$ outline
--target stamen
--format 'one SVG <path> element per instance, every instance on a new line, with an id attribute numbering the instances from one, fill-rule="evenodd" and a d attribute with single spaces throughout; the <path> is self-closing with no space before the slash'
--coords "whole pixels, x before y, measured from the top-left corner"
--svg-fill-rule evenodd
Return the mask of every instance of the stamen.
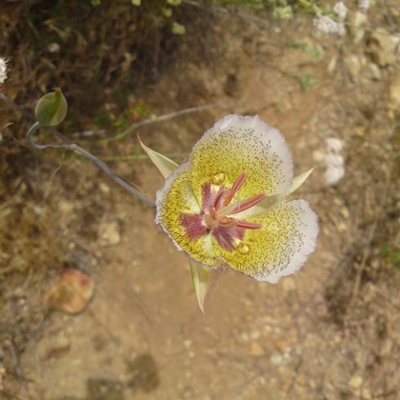
<path id="1" fill-rule="evenodd" d="M 233 204 L 236 206 L 232 212 L 231 213 L 231 214 L 235 214 L 246 210 L 254 206 L 264 200 L 267 195 L 265 193 L 261 193 L 259 194 L 254 196 L 249 199 L 243 201 L 239 201 Z"/>
<path id="2" fill-rule="evenodd" d="M 223 195 L 228 191 L 221 188 L 220 188 L 218 192 L 214 201 L 214 207 L 216 210 L 220 209 L 223 203 Z"/>
<path id="3" fill-rule="evenodd" d="M 228 205 L 225 207 L 224 207 L 216 212 L 217 217 L 221 218 L 230 214 L 232 214 L 237 207 L 238 206 L 237 203 L 233 203 L 233 204 Z"/>
<path id="4" fill-rule="evenodd" d="M 245 221 L 243 220 L 236 220 L 237 222 L 236 226 L 241 228 L 248 229 L 259 229 L 263 227 L 263 225 L 259 223 Z"/>
<path id="5" fill-rule="evenodd" d="M 249 209 L 265 199 L 266 195 L 265 193 L 261 193 L 243 201 L 238 201 L 231 204 L 230 203 L 238 191 L 243 185 L 247 176 L 247 171 L 243 171 L 233 185 L 231 189 L 226 189 L 225 187 L 221 186 L 216 194 L 212 207 L 210 207 L 209 211 L 204 213 L 203 220 L 206 228 L 210 230 L 219 226 L 222 228 L 231 228 L 236 227 L 244 229 L 260 229 L 263 225 L 259 223 L 249 222 L 237 219 L 229 216 Z"/>
<path id="6" fill-rule="evenodd" d="M 230 203 L 234 196 L 240 188 L 241 188 L 245 181 L 247 176 L 247 171 L 244 171 L 237 179 L 233 186 L 232 187 L 229 191 L 227 197 L 226 197 L 224 202 L 224 206 L 226 206 Z"/>
<path id="7" fill-rule="evenodd" d="M 223 218 L 218 221 L 220 226 L 225 228 L 229 228 L 237 225 L 238 222 L 239 221 L 233 218 Z"/>

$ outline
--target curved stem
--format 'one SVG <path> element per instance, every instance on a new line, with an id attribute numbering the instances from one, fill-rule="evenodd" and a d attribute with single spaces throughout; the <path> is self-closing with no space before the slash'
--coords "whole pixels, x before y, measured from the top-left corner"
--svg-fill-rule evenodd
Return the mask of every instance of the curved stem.
<path id="1" fill-rule="evenodd" d="M 130 193 L 137 197 L 151 207 L 155 208 L 155 203 L 153 202 L 136 189 L 130 185 L 112 171 L 105 163 L 95 156 L 74 143 L 61 145 L 52 144 L 46 145 L 41 145 L 36 143 L 33 138 L 33 134 L 42 126 L 39 122 L 35 122 L 29 129 L 27 133 L 27 139 L 33 147 L 39 150 L 49 149 L 47 148 L 69 150 L 74 152 L 88 159 L 97 165 L 101 169 L 113 180 L 122 187 Z"/>

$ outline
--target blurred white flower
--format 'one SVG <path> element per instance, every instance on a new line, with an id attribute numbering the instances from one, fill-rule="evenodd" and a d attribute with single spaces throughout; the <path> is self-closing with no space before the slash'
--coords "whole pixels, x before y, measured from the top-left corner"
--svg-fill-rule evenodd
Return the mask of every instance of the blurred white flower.
<path id="1" fill-rule="evenodd" d="M 60 51 L 60 45 L 58 43 L 54 42 L 48 45 L 48 51 L 51 53 L 55 53 Z"/>
<path id="2" fill-rule="evenodd" d="M 324 177 L 326 182 L 329 186 L 333 186 L 337 184 L 344 177 L 345 173 L 344 167 L 342 166 L 327 166 L 327 168 L 324 174 Z"/>
<path id="3" fill-rule="evenodd" d="M 324 176 L 326 183 L 330 186 L 336 185 L 343 178 L 345 174 L 344 163 L 344 158 L 339 154 L 343 147 L 343 143 L 340 139 L 334 138 L 329 138 L 325 140 L 328 152 L 325 156 L 324 161 L 326 168 Z"/>
<path id="4" fill-rule="evenodd" d="M 345 31 L 343 23 L 334 21 L 333 19 L 327 16 L 323 15 L 318 15 L 314 18 L 313 22 L 314 28 L 317 33 L 320 34 L 324 33 L 333 34 L 343 35 Z"/>
<path id="5" fill-rule="evenodd" d="M 325 156 L 325 163 L 328 168 L 330 166 L 339 167 L 344 165 L 344 159 L 341 155 L 337 154 L 329 153 Z"/>
<path id="6" fill-rule="evenodd" d="M 336 13 L 338 16 L 340 21 L 344 21 L 346 18 L 348 9 L 343 2 L 344 1 L 341 1 L 337 2 L 333 8 L 333 9 Z"/>
<path id="7" fill-rule="evenodd" d="M 0 84 L 4 83 L 4 82 L 7 78 L 7 61 L 4 59 L 0 57 Z"/>
<path id="8" fill-rule="evenodd" d="M 370 5 L 370 4 L 369 0 L 358 0 L 358 7 L 361 12 L 365 12 L 369 9 Z"/>
<path id="9" fill-rule="evenodd" d="M 346 18 L 348 9 L 342 1 L 338 1 L 333 8 L 333 11 L 338 15 L 339 23 L 330 17 L 326 15 L 318 15 L 314 18 L 313 23 L 315 31 L 320 34 L 324 33 L 331 34 L 337 34 L 341 36 L 345 33 L 344 21 Z"/>
<path id="10" fill-rule="evenodd" d="M 331 138 L 327 138 L 325 141 L 327 146 L 328 151 L 336 153 L 338 153 L 342 150 L 343 146 L 343 142 L 340 139 L 332 137 Z"/>

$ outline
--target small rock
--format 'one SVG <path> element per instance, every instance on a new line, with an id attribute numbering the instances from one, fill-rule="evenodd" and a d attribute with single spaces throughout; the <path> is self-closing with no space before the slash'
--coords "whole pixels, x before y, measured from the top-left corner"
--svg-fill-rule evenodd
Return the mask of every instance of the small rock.
<path id="1" fill-rule="evenodd" d="M 260 344 L 256 341 L 252 341 L 254 342 L 251 342 L 251 347 L 250 349 L 251 355 L 255 356 L 259 356 L 264 355 L 264 351 Z"/>
<path id="2" fill-rule="evenodd" d="M 360 389 L 363 383 L 363 379 L 362 377 L 358 375 L 354 375 L 350 380 L 349 382 L 349 386 L 354 389 L 356 390 Z"/>
<path id="3" fill-rule="evenodd" d="M 109 187 L 106 183 L 102 182 L 99 184 L 99 188 L 102 193 L 107 194 L 110 192 L 110 185 Z"/>
<path id="4" fill-rule="evenodd" d="M 362 74 L 366 79 L 376 81 L 380 81 L 382 77 L 381 71 L 379 67 L 375 64 L 374 63 L 370 63 L 365 67 L 363 68 L 362 73 Z"/>
<path id="5" fill-rule="evenodd" d="M 87 305 L 93 296 L 95 285 L 93 279 L 79 270 L 73 269 L 66 269 L 59 279 L 42 297 L 43 301 L 53 308 L 68 312 L 73 314 L 81 312 Z"/>
<path id="6" fill-rule="evenodd" d="M 395 53 L 394 45 L 391 36 L 390 32 L 383 28 L 378 28 L 371 33 L 368 39 L 368 47 L 367 51 L 370 55 L 373 62 L 381 67 L 386 67 L 386 66 L 394 64 L 396 60 Z"/>
<path id="7" fill-rule="evenodd" d="M 283 356 L 278 352 L 272 352 L 270 356 L 270 360 L 271 364 L 275 365 L 276 366 L 281 365 L 284 360 Z"/>
<path id="8" fill-rule="evenodd" d="M 71 212 L 74 208 L 74 204 L 73 203 L 68 201 L 69 200 L 61 199 L 58 204 L 58 208 L 63 214 L 67 214 Z"/>
<path id="9" fill-rule="evenodd" d="M 98 230 L 99 244 L 101 246 L 114 246 L 120 243 L 121 238 L 120 233 L 120 227 L 118 221 L 103 221 L 100 225 Z"/>

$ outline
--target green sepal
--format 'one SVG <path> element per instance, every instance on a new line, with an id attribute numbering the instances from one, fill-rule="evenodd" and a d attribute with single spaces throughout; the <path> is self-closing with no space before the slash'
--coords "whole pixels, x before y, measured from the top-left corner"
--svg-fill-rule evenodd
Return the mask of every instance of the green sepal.
<path id="1" fill-rule="evenodd" d="M 155 151 L 144 145 L 142 141 L 138 138 L 141 146 L 153 163 L 157 168 L 165 180 L 178 166 L 178 164 L 173 161 L 165 156 Z"/>
<path id="2" fill-rule="evenodd" d="M 189 263 L 190 264 L 190 268 L 192 279 L 193 284 L 199 307 L 204 314 L 204 308 L 205 298 L 207 291 L 207 285 L 209 277 L 211 270 L 211 268 L 205 266 L 191 259 Z"/>
<path id="3" fill-rule="evenodd" d="M 272 196 L 267 196 L 262 202 L 257 205 L 257 207 L 262 207 L 264 211 L 270 210 L 278 205 L 287 197 L 303 185 L 303 184 L 308 178 L 311 174 L 315 168 L 311 168 L 311 169 L 293 178 L 291 186 L 284 193 Z"/>
<path id="4" fill-rule="evenodd" d="M 46 126 L 55 126 L 60 124 L 65 118 L 67 113 L 68 107 L 67 101 L 62 92 L 60 88 L 55 88 L 54 91 L 46 94 L 40 99 L 36 105 L 35 110 L 35 115 L 36 119 L 41 125 Z"/>

